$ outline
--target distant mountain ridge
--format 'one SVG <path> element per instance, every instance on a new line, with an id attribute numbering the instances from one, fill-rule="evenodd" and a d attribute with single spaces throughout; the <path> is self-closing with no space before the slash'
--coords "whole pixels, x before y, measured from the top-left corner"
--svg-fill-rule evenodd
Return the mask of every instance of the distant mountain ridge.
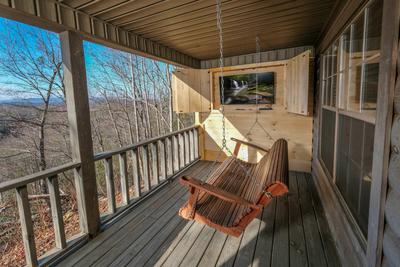
<path id="1" fill-rule="evenodd" d="M 32 106 L 42 105 L 43 103 L 43 99 L 39 97 L 34 97 L 30 98 L 20 98 L 4 99 L 0 99 L 0 104 L 9 105 L 34 105 Z M 55 105 L 61 104 L 64 103 L 63 99 L 56 97 L 51 97 L 50 102 L 50 104 Z"/>

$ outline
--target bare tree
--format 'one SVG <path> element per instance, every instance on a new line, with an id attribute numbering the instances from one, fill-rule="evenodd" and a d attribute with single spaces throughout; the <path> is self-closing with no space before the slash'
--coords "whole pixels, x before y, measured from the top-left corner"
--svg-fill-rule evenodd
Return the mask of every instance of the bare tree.
<path id="1" fill-rule="evenodd" d="M 7 119 L 10 125 L 16 129 L 15 136 L 25 136 L 14 141 L 13 148 L 2 148 L 2 157 L 20 157 L 26 155 L 33 158 L 38 170 L 45 170 L 49 164 L 48 156 L 58 154 L 68 157 L 69 153 L 62 144 L 47 139 L 49 131 L 66 132 L 68 127 L 65 118 L 65 90 L 63 80 L 61 53 L 58 39 L 56 35 L 48 32 L 22 29 L 18 26 L 12 28 L 8 31 L 0 33 L 1 42 L 0 47 L 0 73 L 8 79 L 2 83 L 6 85 L 0 88 L 2 94 L 12 97 L 18 97 L 18 101 L 12 102 L 1 110 L 1 116 Z M 41 191 L 46 191 L 44 184 Z M 58 142 L 63 142 L 61 138 Z"/>

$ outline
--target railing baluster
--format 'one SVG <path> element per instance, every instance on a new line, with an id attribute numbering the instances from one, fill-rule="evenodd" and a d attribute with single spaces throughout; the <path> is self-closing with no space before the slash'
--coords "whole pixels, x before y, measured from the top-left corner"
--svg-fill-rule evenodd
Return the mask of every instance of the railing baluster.
<path id="1" fill-rule="evenodd" d="M 163 139 L 156 143 L 159 148 L 159 163 L 160 173 L 161 179 L 165 180 L 167 177 L 167 164 L 166 155 L 167 157 L 166 150 L 166 139 Z"/>
<path id="2" fill-rule="evenodd" d="M 176 159 L 177 159 L 175 171 L 176 172 L 180 169 L 181 163 L 181 147 L 180 136 L 181 135 L 177 134 L 176 139 Z"/>
<path id="3" fill-rule="evenodd" d="M 129 187 L 127 171 L 127 157 L 126 152 L 122 152 L 124 153 L 119 154 L 120 174 L 121 183 L 121 187 L 122 201 L 124 205 L 128 205 L 129 203 Z"/>
<path id="4" fill-rule="evenodd" d="M 38 266 L 37 257 L 34 238 L 33 224 L 31 214 L 28 197 L 27 187 L 26 185 L 21 187 L 16 188 L 16 196 L 22 233 L 24 247 L 26 260 L 26 264 L 29 266 Z"/>
<path id="5" fill-rule="evenodd" d="M 136 149 L 132 150 L 133 169 L 133 171 L 132 169 L 134 186 L 135 192 L 135 196 L 140 198 L 141 194 L 140 173 L 140 164 L 139 159 L 140 155 L 138 155 L 138 151 L 139 150 Z"/>
<path id="6" fill-rule="evenodd" d="M 185 167 L 187 163 L 187 148 L 186 137 L 186 133 L 182 133 L 182 137 L 183 151 L 183 166 L 181 167 Z"/>
<path id="7" fill-rule="evenodd" d="M 185 165 L 185 147 L 183 134 L 179 134 L 178 136 L 179 142 L 179 155 L 180 153 L 179 159 L 180 165 L 179 163 L 179 168 L 183 168 Z"/>
<path id="8" fill-rule="evenodd" d="M 151 149 L 152 161 L 152 172 L 153 184 L 154 184 L 158 185 L 160 181 L 159 176 L 159 168 L 158 170 L 159 162 L 159 156 L 158 142 L 157 142 L 150 144 Z"/>
<path id="9" fill-rule="evenodd" d="M 185 149 L 185 166 L 189 164 L 190 162 L 190 150 L 189 133 L 187 132 L 184 133 Z"/>
<path id="10" fill-rule="evenodd" d="M 200 154 L 199 156 L 199 133 L 197 128 L 195 128 L 194 130 L 193 128 L 194 138 L 194 151 L 195 159 L 199 158 Z"/>
<path id="11" fill-rule="evenodd" d="M 167 177 L 172 176 L 173 172 L 173 156 L 172 137 L 168 137 L 170 138 L 166 138 L 166 150 L 167 168 Z"/>
<path id="12" fill-rule="evenodd" d="M 172 137 L 173 143 L 173 171 L 174 173 L 178 171 L 180 167 L 180 150 L 179 148 L 180 144 L 179 139 L 179 135 L 175 135 Z"/>
<path id="13" fill-rule="evenodd" d="M 151 187 L 150 180 L 150 176 L 148 156 L 148 146 L 146 145 L 144 146 L 141 147 L 142 154 L 141 152 L 142 160 L 142 165 L 143 163 L 142 169 L 142 173 L 141 178 L 142 178 L 144 183 L 144 187 L 145 191 L 149 191 Z"/>
<path id="14" fill-rule="evenodd" d="M 50 197 L 51 213 L 52 215 L 53 225 L 55 233 L 55 242 L 57 248 L 62 249 L 66 247 L 66 241 L 64 229 L 64 224 L 63 220 L 61 203 L 60 196 L 58 179 L 57 175 L 46 178 L 46 180 L 49 193 Z"/>
<path id="15" fill-rule="evenodd" d="M 113 166 L 112 157 L 111 157 L 104 159 L 105 174 L 107 194 L 108 206 L 108 210 L 111 214 L 115 213 L 116 209 L 115 195 L 115 191 L 113 178 Z"/>
<path id="16" fill-rule="evenodd" d="M 191 162 L 195 159 L 194 152 L 194 133 L 191 129 L 189 132 L 189 136 L 190 152 L 189 150 L 190 154 L 190 162 Z"/>

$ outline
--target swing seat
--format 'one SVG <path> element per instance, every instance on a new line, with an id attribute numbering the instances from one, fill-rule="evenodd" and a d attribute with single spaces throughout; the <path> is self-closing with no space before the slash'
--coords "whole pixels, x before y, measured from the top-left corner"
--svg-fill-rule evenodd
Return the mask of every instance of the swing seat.
<path id="1" fill-rule="evenodd" d="M 180 178 L 180 183 L 189 187 L 189 198 L 187 202 L 179 211 L 179 215 L 185 219 L 198 221 L 225 233 L 236 237 L 240 236 L 250 222 L 259 215 L 265 205 L 270 203 L 273 197 L 281 196 L 288 192 L 287 184 L 288 180 L 288 154 L 287 141 L 283 139 L 277 140 L 269 150 L 263 148 L 254 144 L 232 138 L 236 143 L 235 149 L 233 155 L 224 160 L 205 182 L 190 177 L 184 176 Z M 236 157 L 242 144 L 244 144 L 266 153 L 257 164 L 242 161 Z"/>

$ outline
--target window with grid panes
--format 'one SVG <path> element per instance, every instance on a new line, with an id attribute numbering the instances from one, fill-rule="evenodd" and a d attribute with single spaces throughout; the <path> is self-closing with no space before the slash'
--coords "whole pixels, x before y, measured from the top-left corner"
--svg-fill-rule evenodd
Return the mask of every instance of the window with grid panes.
<path id="1" fill-rule="evenodd" d="M 369 2 L 364 9 L 322 55 L 321 68 L 323 72 L 321 85 L 322 95 L 319 153 L 320 162 L 342 196 L 363 235 L 367 236 L 371 179 L 376 107 L 377 101 L 381 30 L 382 10 L 382 0 L 374 0 Z"/>

